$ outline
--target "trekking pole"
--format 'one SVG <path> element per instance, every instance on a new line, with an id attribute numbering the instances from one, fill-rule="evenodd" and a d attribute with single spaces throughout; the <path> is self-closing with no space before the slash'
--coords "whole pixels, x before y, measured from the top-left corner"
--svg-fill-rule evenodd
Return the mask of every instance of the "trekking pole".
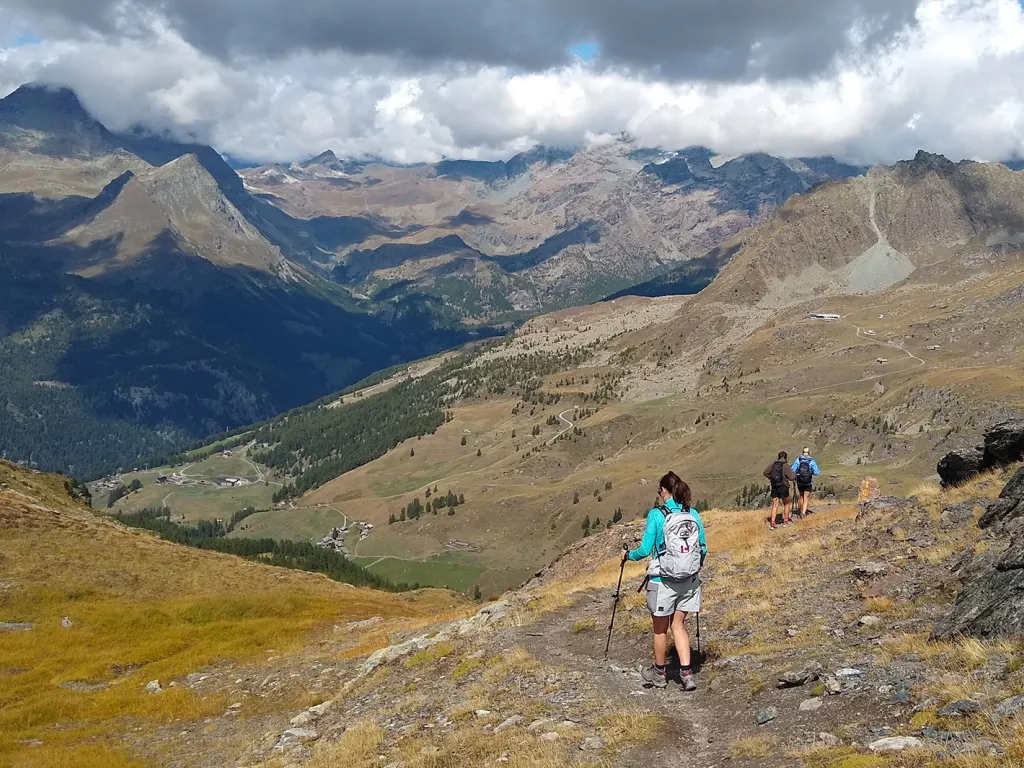
<path id="1" fill-rule="evenodd" d="M 620 572 L 614 600 L 612 613 L 607 635 L 606 646 L 604 654 L 604 660 L 607 661 L 608 659 L 610 644 L 617 607 L 621 593 L 621 587 L 626 559 L 623 559 L 620 565 Z M 622 549 L 626 549 L 626 544 L 624 541 Z"/>

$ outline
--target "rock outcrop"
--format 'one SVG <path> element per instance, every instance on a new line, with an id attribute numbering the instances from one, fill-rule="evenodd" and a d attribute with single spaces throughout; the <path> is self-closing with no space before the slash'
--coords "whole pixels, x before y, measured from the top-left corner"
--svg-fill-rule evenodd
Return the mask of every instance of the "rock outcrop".
<path id="1" fill-rule="evenodd" d="M 980 527 L 1011 533 L 1009 544 L 1000 556 L 989 552 L 975 556 L 965 563 L 960 560 L 953 566 L 965 585 L 951 611 L 933 630 L 933 638 L 949 638 L 961 635 L 970 635 L 980 637 L 1012 636 L 1024 633 L 1024 532 L 1017 523 L 1024 515 L 1024 468 L 1017 471 L 1001 492 L 999 499 L 990 506 L 979 522 Z"/>
<path id="2" fill-rule="evenodd" d="M 1004 526 L 1010 522 L 1024 514 L 1024 468 L 1018 470 L 1002 490 L 998 499 L 989 505 L 979 521 L 979 527 L 984 528 Z"/>
<path id="3" fill-rule="evenodd" d="M 891 496 L 884 496 L 860 503 L 856 519 L 857 524 L 868 524 L 883 520 L 898 520 L 923 517 L 926 513 L 915 496 L 909 499 Z"/>
<path id="4" fill-rule="evenodd" d="M 1024 459 L 1024 419 L 1011 419 L 993 425 L 985 432 L 983 445 L 970 449 L 966 449 L 950 452 L 938 462 L 937 471 L 944 484 L 948 486 L 957 486 L 983 472 L 1005 466 Z"/>
<path id="5" fill-rule="evenodd" d="M 955 486 L 960 485 L 975 476 L 981 473 L 983 453 L 981 447 L 977 447 L 949 452 L 938 462 L 937 471 L 945 486 Z"/>

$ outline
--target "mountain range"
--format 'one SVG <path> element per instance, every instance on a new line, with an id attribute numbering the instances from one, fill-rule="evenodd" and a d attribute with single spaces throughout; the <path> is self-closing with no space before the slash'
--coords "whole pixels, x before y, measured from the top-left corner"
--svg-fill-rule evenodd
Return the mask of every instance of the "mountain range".
<path id="1" fill-rule="evenodd" d="M 1018 766 L 1024 749 L 1019 651 L 1024 473 L 1019 464 L 1024 400 L 1024 170 L 928 154 L 868 170 L 821 158 L 721 157 L 706 149 L 644 150 L 625 140 L 572 151 L 543 147 L 498 163 L 455 160 L 407 167 L 324 154 L 305 162 L 233 171 L 214 149 L 144 132 L 112 133 L 93 119 L 70 91 L 28 86 L 0 102 L 0 450 L 19 462 L 90 477 L 122 465 L 129 470 L 85 484 L 0 460 L 0 656 L 0 754 L 30 765 L 459 765 L 650 765 L 689 755 L 707 765 Z M 621 564 L 622 543 L 639 540 L 661 476 L 671 468 L 687 480 L 708 534 L 707 593 L 691 659 L 699 690 L 642 691 L 639 670 L 651 658 L 643 563 Z M 806 446 L 820 467 L 809 512 L 782 529 L 767 531 L 765 463 Z M 935 460 L 954 450 L 961 466 L 983 458 L 992 472 L 941 488 Z"/>
<path id="2" fill-rule="evenodd" d="M 316 403 L 239 435 L 234 445 L 284 487 L 264 491 L 266 510 L 246 520 L 247 530 L 231 535 L 302 538 L 353 519 L 374 525 L 372 537 L 352 542 L 352 555 L 376 572 L 438 586 L 473 577 L 491 595 L 513 586 L 587 533 L 620 515 L 642 514 L 651 502 L 652 483 L 670 467 L 687 479 L 697 500 L 715 506 L 758 506 L 766 497 L 761 469 L 783 449 L 794 455 L 806 445 L 822 467 L 816 496 L 854 497 L 865 480 L 906 496 L 935 473 L 936 461 L 951 450 L 974 446 L 984 425 L 1024 415 L 1024 247 L 1024 174 L 1000 164 L 958 162 L 921 151 L 914 158 L 839 181 L 818 184 L 707 253 L 643 287 L 646 294 L 675 294 L 687 282 L 718 274 L 696 295 L 624 296 L 539 315 L 481 351 L 427 360 L 347 397 Z M 156 486 L 118 504 L 132 510 L 167 495 Z M 177 497 L 168 506 L 191 521 L 204 509 Z M 435 500 L 453 494 L 466 501 L 439 515 Z"/>
<path id="3" fill-rule="evenodd" d="M 305 218 L 325 236 L 323 221 L 343 217 L 350 225 L 319 242 L 330 254 L 323 263 L 338 282 L 377 300 L 418 297 L 442 304 L 453 316 L 477 323 L 519 319 L 538 312 L 600 299 L 699 257 L 745 227 L 763 219 L 794 194 L 805 192 L 817 183 L 862 174 L 866 169 L 823 158 L 786 160 L 761 154 L 725 158 L 701 147 L 670 151 L 640 149 L 623 137 L 613 143 L 572 151 L 540 147 L 502 162 L 448 160 L 430 165 L 399 167 L 375 163 L 342 162 L 330 150 L 308 162 L 246 169 L 241 172 L 247 188 L 294 216 Z M 693 293 L 707 282 L 691 285 Z"/>
<path id="4" fill-rule="evenodd" d="M 760 154 L 727 159 L 699 149 L 668 152 L 639 149 L 626 140 L 578 151 L 538 148 L 504 162 L 448 161 L 417 167 L 338 159 L 330 150 L 307 162 L 234 171 L 214 149 L 137 129 L 113 133 L 92 117 L 71 90 L 29 84 L 0 101 L 0 267 L 6 275 L 0 312 L 0 356 L 10 374 L 0 386 L 0 443 L 9 458 L 84 476 L 175 450 L 193 439 L 265 418 L 348 385 L 377 370 L 486 336 L 537 313 L 600 298 L 690 261 L 820 181 L 863 172 L 828 159 L 786 161 Z M 688 291 L 703 287 L 725 260 L 707 258 Z"/>

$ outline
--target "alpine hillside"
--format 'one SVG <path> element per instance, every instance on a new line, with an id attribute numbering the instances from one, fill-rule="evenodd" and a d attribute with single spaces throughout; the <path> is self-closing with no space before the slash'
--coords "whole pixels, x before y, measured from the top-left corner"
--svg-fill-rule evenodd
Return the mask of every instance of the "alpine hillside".
<path id="1" fill-rule="evenodd" d="M 568 547 L 532 580 L 481 606 L 440 589 L 393 593 L 339 584 L 323 576 L 166 542 L 84 507 L 82 487 L 0 461 L 0 664 L 6 683 L 0 690 L 0 759 L 12 765 L 213 768 L 226 765 L 373 768 L 382 764 L 429 768 L 463 763 L 527 768 L 565 766 L 727 765 L 742 768 L 937 768 L 951 764 L 1011 768 L 1024 757 L 1019 626 L 984 621 L 992 602 L 1019 607 L 1023 594 L 1016 522 L 1024 509 L 1024 469 L 998 469 L 951 490 L 924 483 L 912 499 L 888 496 L 819 509 L 790 529 L 769 534 L 759 510 L 709 510 L 704 516 L 710 553 L 701 574 L 706 601 L 691 646 L 697 690 L 684 693 L 677 684 L 678 654 L 670 650 L 668 688 L 645 688 L 639 670 L 650 660 L 651 624 L 641 593 L 643 563 L 619 569 L 618 548 L 641 534 L 642 522 L 627 519 Z"/>
<path id="2" fill-rule="evenodd" d="M 983 426 L 1024 413 L 1021 376 L 1024 174 L 996 164 L 956 163 L 923 152 L 912 160 L 813 188 L 702 258 L 726 263 L 709 287 L 692 296 L 624 297 L 536 317 L 488 349 L 424 361 L 342 397 L 327 399 L 236 435 L 234 448 L 273 477 L 251 515 L 233 536 L 323 537 L 335 526 L 350 530 L 346 551 L 370 570 L 409 582 L 473 586 L 491 595 L 520 582 L 569 544 L 649 507 L 657 478 L 671 467 L 691 483 L 696 499 L 713 505 L 758 506 L 767 499 L 761 470 L 780 451 L 809 446 L 822 468 L 816 505 L 856 495 L 865 479 L 905 496 L 931 477 L 939 455 L 975 443 Z M 162 503 L 192 521 L 235 511 L 238 491 L 228 491 L 220 508 L 213 488 L 201 501 L 154 484 L 154 473 L 124 476 L 142 481 L 143 489 L 115 502 L 115 508 L 131 510 Z M 350 526 L 352 520 L 374 525 L 365 537 Z"/>
<path id="3" fill-rule="evenodd" d="M 0 300 L 0 360 L 6 374 L 0 382 L 0 451 L 11 459 L 88 478 L 120 466 L 130 468 L 146 458 L 175 452 L 195 439 L 262 419 L 346 386 L 379 369 L 436 352 L 493 331 L 446 321 L 422 305 L 398 301 L 384 305 L 360 299 L 328 280 L 313 257 L 318 251 L 307 222 L 296 220 L 248 192 L 238 176 L 213 149 L 143 133 L 113 134 L 91 117 L 70 90 L 27 85 L 0 101 Z"/>

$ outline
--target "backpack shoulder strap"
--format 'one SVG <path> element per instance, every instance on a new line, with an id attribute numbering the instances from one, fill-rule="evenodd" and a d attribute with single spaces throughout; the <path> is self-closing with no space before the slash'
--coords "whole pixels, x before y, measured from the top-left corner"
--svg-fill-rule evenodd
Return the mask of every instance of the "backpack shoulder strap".
<path id="1" fill-rule="evenodd" d="M 655 547 L 655 553 L 660 556 L 662 554 L 666 551 L 666 543 L 664 526 L 671 514 L 671 510 L 669 510 L 665 504 L 659 503 L 653 508 L 659 511 L 663 515 L 663 519 L 662 542 L 660 547 Z"/>

